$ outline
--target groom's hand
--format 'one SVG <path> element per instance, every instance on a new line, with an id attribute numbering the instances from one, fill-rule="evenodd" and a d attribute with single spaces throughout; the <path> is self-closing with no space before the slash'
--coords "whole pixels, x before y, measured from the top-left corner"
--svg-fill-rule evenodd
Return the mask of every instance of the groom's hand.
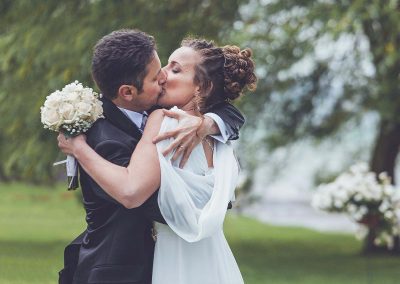
<path id="1" fill-rule="evenodd" d="M 175 150 L 172 160 L 175 161 L 182 153 L 183 155 L 179 167 L 183 168 L 189 157 L 192 151 L 201 141 L 203 137 L 200 137 L 197 133 L 202 124 L 203 120 L 202 118 L 195 116 L 182 112 L 178 112 L 167 110 L 163 110 L 165 115 L 169 117 L 177 119 L 179 122 L 178 127 L 174 130 L 165 132 L 158 135 L 153 139 L 153 144 L 166 139 L 174 138 L 174 140 L 163 152 L 164 157 Z"/>

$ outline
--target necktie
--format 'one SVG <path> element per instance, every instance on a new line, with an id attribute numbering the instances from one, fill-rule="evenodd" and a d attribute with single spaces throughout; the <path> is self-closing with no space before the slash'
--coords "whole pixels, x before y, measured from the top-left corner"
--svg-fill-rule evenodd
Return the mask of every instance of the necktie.
<path id="1" fill-rule="evenodd" d="M 146 112 L 143 112 L 143 115 L 141 124 L 140 129 L 142 133 L 144 130 L 145 125 L 147 121 L 148 115 Z"/>

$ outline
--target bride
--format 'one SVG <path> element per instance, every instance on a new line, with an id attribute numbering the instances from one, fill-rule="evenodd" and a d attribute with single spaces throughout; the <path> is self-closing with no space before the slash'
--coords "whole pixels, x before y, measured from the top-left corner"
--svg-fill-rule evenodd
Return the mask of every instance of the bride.
<path id="1" fill-rule="evenodd" d="M 208 137 L 195 147 L 183 169 L 179 167 L 180 157 L 175 151 L 164 156 L 165 150 L 173 143 L 173 139 L 163 140 L 155 145 L 151 142 L 156 135 L 174 129 L 178 120 L 164 116 L 162 110 L 155 110 L 149 117 L 143 135 L 134 152 L 127 168 L 121 167 L 106 161 L 87 145 L 84 134 L 68 140 L 62 135 L 58 136 L 59 146 L 64 153 L 71 154 L 77 158 L 81 166 L 110 196 L 118 196 L 120 202 L 132 208 L 138 207 L 154 192 L 159 189 L 158 203 L 162 214 L 168 226 L 160 223 L 155 223 L 156 244 L 153 268 L 153 283 L 193 284 L 222 283 L 231 284 L 243 282 L 238 266 L 223 234 L 223 224 L 227 205 L 233 197 L 238 175 L 238 166 L 231 145 L 222 143 Z M 199 39 L 184 39 L 180 47 L 173 52 L 163 70 L 168 76 L 158 103 L 159 105 L 202 117 L 210 106 L 239 97 L 245 89 L 253 90 L 257 83 L 250 49 L 241 50 L 235 46 L 217 47 L 211 42 Z"/>

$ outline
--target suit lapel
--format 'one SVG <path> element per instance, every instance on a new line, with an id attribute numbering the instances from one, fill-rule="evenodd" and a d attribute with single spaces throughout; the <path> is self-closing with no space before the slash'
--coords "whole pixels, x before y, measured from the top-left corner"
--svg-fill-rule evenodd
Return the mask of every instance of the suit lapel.
<path id="1" fill-rule="evenodd" d="M 138 127 L 120 110 L 117 106 L 108 99 L 103 97 L 101 100 L 102 100 L 103 104 L 103 109 L 105 118 L 110 121 L 113 125 L 123 131 L 130 136 L 134 137 L 135 138 L 141 138 L 142 134 Z"/>

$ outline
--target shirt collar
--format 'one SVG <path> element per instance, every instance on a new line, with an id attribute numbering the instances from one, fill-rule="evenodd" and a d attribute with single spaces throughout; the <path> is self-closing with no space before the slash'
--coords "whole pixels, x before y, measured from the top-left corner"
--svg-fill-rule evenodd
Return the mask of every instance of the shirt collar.
<path id="1" fill-rule="evenodd" d="M 140 129 L 141 125 L 142 125 L 143 115 L 144 114 L 148 115 L 147 114 L 144 110 L 144 112 L 137 112 L 130 110 L 125 109 L 120 107 L 117 107 Z"/>

